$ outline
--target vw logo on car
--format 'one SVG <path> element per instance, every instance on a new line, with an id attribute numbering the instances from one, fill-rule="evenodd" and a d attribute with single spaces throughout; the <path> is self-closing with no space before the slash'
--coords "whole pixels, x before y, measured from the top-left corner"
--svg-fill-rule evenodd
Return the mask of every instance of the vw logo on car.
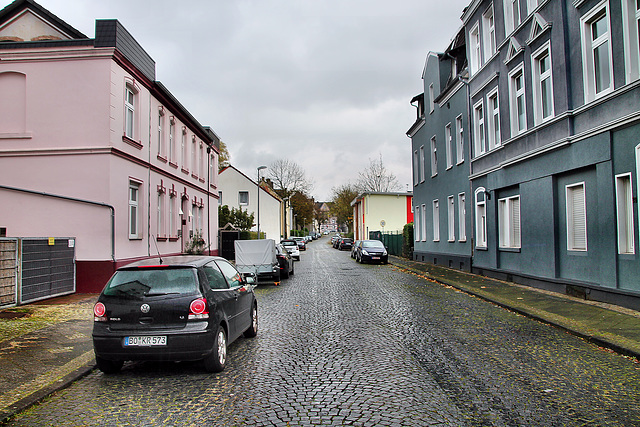
<path id="1" fill-rule="evenodd" d="M 147 313 L 150 311 L 150 306 L 147 304 L 142 304 L 140 308 L 141 312 L 146 314 Z"/>

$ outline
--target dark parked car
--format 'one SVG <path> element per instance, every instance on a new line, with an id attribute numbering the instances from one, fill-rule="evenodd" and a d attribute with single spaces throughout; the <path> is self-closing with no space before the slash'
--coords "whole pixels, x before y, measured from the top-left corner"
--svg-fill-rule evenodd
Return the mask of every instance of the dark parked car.
<path id="1" fill-rule="evenodd" d="M 386 249 L 384 245 L 381 241 L 377 240 L 364 240 L 359 243 L 356 249 L 356 261 L 363 263 L 368 262 L 377 262 L 385 264 L 389 263 L 388 262 L 388 254 Z"/>
<path id="2" fill-rule="evenodd" d="M 351 248 L 351 258 L 355 259 L 355 256 L 357 248 L 361 241 L 362 240 L 355 240 Z"/>
<path id="3" fill-rule="evenodd" d="M 349 238 L 343 238 L 339 240 L 338 249 L 341 250 L 350 250 L 352 247 L 353 243 L 353 239 Z"/>
<path id="4" fill-rule="evenodd" d="M 280 278 L 289 278 L 290 274 L 294 274 L 294 261 L 292 257 L 286 249 L 280 244 L 276 244 L 276 256 L 279 264 L 280 270 Z"/>
<path id="5" fill-rule="evenodd" d="M 304 251 L 306 250 L 306 241 L 304 237 L 292 237 L 293 241 L 294 239 L 298 245 L 299 249 L 299 250 Z"/>
<path id="6" fill-rule="evenodd" d="M 205 369 L 209 372 L 218 372 L 224 369 L 227 356 L 227 346 L 241 336 L 255 337 L 258 330 L 257 304 L 253 289 L 254 278 L 249 275 L 243 277 L 231 263 L 221 257 L 199 256 L 175 256 L 160 260 L 152 259 L 138 262 L 119 268 L 106 285 L 94 307 L 94 326 L 92 335 L 97 365 L 105 374 L 118 372 L 126 360 L 151 360 L 176 361 L 203 360 Z"/>

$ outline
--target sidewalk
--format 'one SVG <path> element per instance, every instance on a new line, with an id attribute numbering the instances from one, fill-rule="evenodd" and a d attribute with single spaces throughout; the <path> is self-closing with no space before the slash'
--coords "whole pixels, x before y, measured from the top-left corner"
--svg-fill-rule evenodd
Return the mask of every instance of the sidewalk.
<path id="1" fill-rule="evenodd" d="M 91 371 L 95 365 L 91 336 L 93 321 L 92 309 L 98 295 L 72 295 L 0 311 L 0 425 L 12 416 L 53 392 L 62 388 Z M 390 256 L 389 262 L 396 268 L 458 289 L 527 316 L 559 327 L 603 347 L 609 348 L 624 355 L 640 358 L 640 313 L 612 305 L 588 301 L 466 273 L 460 271 Z M 9 318 L 26 314 L 24 317 Z"/>
<path id="2" fill-rule="evenodd" d="M 90 372 L 95 365 L 91 335 L 93 324 L 93 305 L 98 295 L 77 294 L 47 300 L 23 306 L 0 310 L 0 424 L 4 423 L 7 419 L 55 391 L 65 387 L 73 381 Z"/>
<path id="3" fill-rule="evenodd" d="M 453 287 L 526 316 L 561 328 L 602 347 L 608 348 L 624 355 L 640 358 L 640 312 L 609 304 L 585 300 L 539 289 L 493 279 L 447 268 L 390 256 L 388 261 L 399 269 L 403 269 L 445 285 Z"/>

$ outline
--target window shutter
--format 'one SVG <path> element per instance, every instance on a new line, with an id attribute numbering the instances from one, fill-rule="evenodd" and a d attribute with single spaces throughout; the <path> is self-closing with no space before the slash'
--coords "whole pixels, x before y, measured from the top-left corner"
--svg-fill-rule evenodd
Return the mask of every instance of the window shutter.
<path id="1" fill-rule="evenodd" d="M 570 204 L 570 214 L 569 223 L 571 227 L 570 232 L 570 238 L 569 250 L 586 250 L 587 248 L 586 212 L 584 188 L 582 184 L 569 189 L 569 197 L 568 204 Z"/>

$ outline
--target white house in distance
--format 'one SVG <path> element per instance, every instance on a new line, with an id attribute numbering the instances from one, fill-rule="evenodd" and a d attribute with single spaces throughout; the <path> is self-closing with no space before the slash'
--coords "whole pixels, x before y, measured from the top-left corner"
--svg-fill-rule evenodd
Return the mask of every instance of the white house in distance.
<path id="1" fill-rule="evenodd" d="M 351 203 L 354 210 L 353 218 L 354 228 L 354 240 L 361 240 L 369 239 L 369 232 L 373 231 L 402 233 L 405 225 L 413 222 L 412 201 L 412 193 L 374 192 L 365 192 L 358 195 Z"/>
<path id="2" fill-rule="evenodd" d="M 252 228 L 252 231 L 257 231 L 258 212 L 258 183 L 233 166 L 229 166 L 220 170 L 218 178 L 219 192 L 219 206 L 227 205 L 230 208 L 240 208 L 243 210 L 254 214 L 254 222 L 256 226 Z M 277 195 L 266 190 L 264 187 L 260 186 L 260 193 L 259 197 L 260 209 L 260 231 L 264 234 L 266 239 L 274 239 L 277 243 L 284 234 L 284 230 L 282 220 L 282 201 Z"/>
<path id="3" fill-rule="evenodd" d="M 155 62 L 117 20 L 96 20 L 95 38 L 89 38 L 31 0 L 17 0 L 0 11 L 0 227 L 8 237 L 75 237 L 77 292 L 98 292 L 116 268 L 135 260 L 161 255 L 181 254 L 192 234 L 201 232 L 211 254 L 217 254 L 218 217 L 217 212 L 219 139 L 211 129 L 200 124 L 155 76 Z"/>

